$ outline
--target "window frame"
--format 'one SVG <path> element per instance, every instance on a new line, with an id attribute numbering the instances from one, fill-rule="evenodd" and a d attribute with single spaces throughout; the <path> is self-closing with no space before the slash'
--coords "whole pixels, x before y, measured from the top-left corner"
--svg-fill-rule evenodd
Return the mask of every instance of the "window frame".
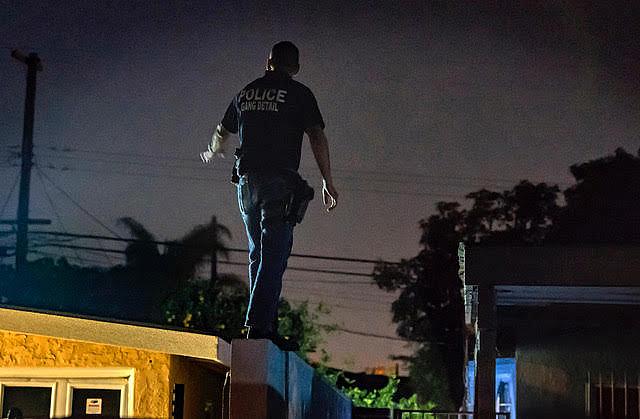
<path id="1" fill-rule="evenodd" d="M 76 367 L 11 367 L 7 368 L 0 368 L 0 409 L 2 405 L 4 390 L 4 386 L 41 387 L 52 387 L 52 400 L 50 412 L 50 418 L 63 418 L 71 415 L 74 388 L 83 389 L 93 389 L 120 390 L 120 417 L 125 418 L 134 416 L 134 409 L 135 369 L 123 367 L 88 368 Z"/>
<path id="2" fill-rule="evenodd" d="M 82 381 L 84 382 L 71 382 L 67 383 L 65 407 L 66 417 L 70 417 L 72 414 L 74 389 L 87 389 L 110 390 L 120 390 L 120 398 L 119 413 L 121 417 L 126 418 L 127 416 L 127 408 L 126 391 L 127 383 L 109 383 L 104 381 L 97 383 Z"/>
<path id="3" fill-rule="evenodd" d="M 8 379 L 0 378 L 0 415 L 4 409 L 5 387 L 26 387 L 51 388 L 51 394 L 49 410 L 49 415 L 52 419 L 55 414 L 57 406 L 56 400 L 58 386 L 58 382 L 54 380 L 50 381 L 44 380 L 32 381 L 27 378 L 19 379 Z"/>

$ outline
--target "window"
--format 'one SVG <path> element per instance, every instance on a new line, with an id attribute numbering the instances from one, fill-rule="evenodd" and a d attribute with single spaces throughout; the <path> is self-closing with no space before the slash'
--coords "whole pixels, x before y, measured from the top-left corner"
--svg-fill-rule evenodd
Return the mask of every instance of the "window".
<path id="1" fill-rule="evenodd" d="M 0 408 L 2 418 L 6 418 L 10 408 L 15 407 L 19 408 L 25 419 L 62 418 L 72 416 L 92 419 L 105 418 L 125 418 L 133 415 L 133 403 L 134 369 L 130 368 L 0 368 Z"/>
<path id="2" fill-rule="evenodd" d="M 98 388 L 74 388 L 72 391 L 72 416 L 80 418 L 86 416 L 90 418 L 101 417 L 120 418 L 121 392 L 120 390 Z"/>
<path id="3" fill-rule="evenodd" d="M 52 413 L 53 399 L 53 387 L 12 386 L 7 385 L 2 387 L 2 418 L 8 417 L 10 410 L 15 409 L 19 410 L 24 419 L 33 418 L 49 418 Z"/>

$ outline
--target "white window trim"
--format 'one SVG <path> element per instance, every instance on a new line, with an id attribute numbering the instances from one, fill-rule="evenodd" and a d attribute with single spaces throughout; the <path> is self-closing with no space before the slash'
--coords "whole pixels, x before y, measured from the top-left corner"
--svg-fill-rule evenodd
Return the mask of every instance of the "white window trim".
<path id="1" fill-rule="evenodd" d="M 65 408 L 65 416 L 68 417 L 72 415 L 73 399 L 73 390 L 78 389 L 95 389 L 116 390 L 120 390 L 120 400 L 119 413 L 121 417 L 127 417 L 129 414 L 127 407 L 128 405 L 126 397 L 126 384 L 111 384 L 96 382 L 97 383 L 85 382 L 83 383 L 68 383 L 67 386 Z"/>
<path id="2" fill-rule="evenodd" d="M 97 368 L 63 367 L 56 368 L 44 367 L 12 367 L 10 368 L 0 368 L 0 386 L 9 385 L 45 387 L 52 387 L 51 417 L 66 417 L 71 415 L 72 401 L 72 393 L 74 388 L 84 388 L 113 389 L 121 391 L 120 404 L 120 415 L 124 418 L 134 416 L 134 398 L 135 368 Z M 3 389 L 0 393 L 0 407 L 2 404 Z M 123 378 L 126 382 L 122 383 Z"/>
<path id="3" fill-rule="evenodd" d="M 5 387 L 35 387 L 50 388 L 51 390 L 50 411 L 49 416 L 54 417 L 56 409 L 56 397 L 58 385 L 57 381 L 31 381 L 22 379 L 24 380 L 17 380 L 13 381 L 9 380 L 0 380 L 0 407 L 4 408 L 3 404 L 4 402 L 4 397 Z"/>

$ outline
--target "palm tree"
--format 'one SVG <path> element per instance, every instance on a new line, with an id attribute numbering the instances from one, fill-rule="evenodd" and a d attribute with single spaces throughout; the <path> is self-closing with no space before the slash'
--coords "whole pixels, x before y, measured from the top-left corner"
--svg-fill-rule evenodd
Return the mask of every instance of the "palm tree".
<path id="1" fill-rule="evenodd" d="M 196 275 L 199 269 L 204 264 L 212 261 L 214 265 L 210 288 L 230 287 L 243 289 L 247 287 L 243 281 L 235 275 L 218 275 L 215 267 L 218 255 L 228 257 L 228 252 L 225 246 L 224 240 L 232 237 L 228 228 L 218 223 L 215 215 L 209 223 L 196 226 L 180 239 L 164 244 L 164 249 L 161 253 L 157 238 L 139 222 L 131 217 L 119 218 L 118 223 L 125 227 L 136 241 L 128 244 L 125 250 L 126 262 L 121 273 L 135 281 L 134 287 L 141 294 L 133 296 L 144 313 L 143 318 L 155 321 L 163 321 L 164 317 L 161 308 L 166 299 L 197 279 Z"/>

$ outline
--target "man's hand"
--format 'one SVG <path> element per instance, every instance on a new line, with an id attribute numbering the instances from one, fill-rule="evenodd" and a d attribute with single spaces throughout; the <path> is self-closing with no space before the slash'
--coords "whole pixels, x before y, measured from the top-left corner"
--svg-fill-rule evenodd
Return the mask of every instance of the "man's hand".
<path id="1" fill-rule="evenodd" d="M 221 151 L 213 151 L 211 147 L 208 147 L 207 151 L 201 152 L 200 155 L 201 160 L 205 163 L 209 163 L 216 155 L 222 158 L 226 158 L 223 152 Z"/>
<path id="2" fill-rule="evenodd" d="M 337 205 L 337 200 L 339 195 L 332 183 L 328 183 L 323 179 L 323 187 L 322 191 L 323 195 L 323 202 L 328 212 L 333 210 Z"/>
<path id="3" fill-rule="evenodd" d="M 203 163 L 207 163 L 213 158 L 214 154 L 214 153 L 208 150 L 200 153 L 200 157 Z"/>
<path id="4" fill-rule="evenodd" d="M 211 161 L 215 155 L 224 158 L 225 156 L 224 144 L 231 133 L 225 129 L 222 124 L 218 124 L 215 129 L 210 143 L 207 149 L 207 151 L 200 153 L 200 157 L 203 162 L 207 163 Z"/>

